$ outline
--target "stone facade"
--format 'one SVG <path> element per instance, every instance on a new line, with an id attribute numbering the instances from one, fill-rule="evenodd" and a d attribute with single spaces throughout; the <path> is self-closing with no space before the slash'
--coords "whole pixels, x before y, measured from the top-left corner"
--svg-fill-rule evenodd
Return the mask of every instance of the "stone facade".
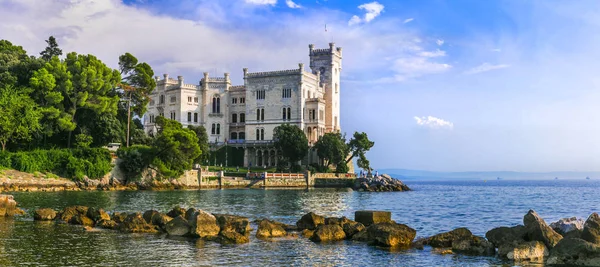
<path id="1" fill-rule="evenodd" d="M 342 57 L 342 48 L 330 43 L 327 49 L 315 49 L 313 44 L 309 45 L 310 70 L 306 70 L 304 64 L 300 63 L 297 69 L 250 73 L 247 68 L 243 68 L 244 85 L 232 85 L 228 72 L 222 77 L 212 77 L 206 72 L 198 84 L 185 84 L 182 75 L 175 80 L 164 74 L 163 80 L 156 77 L 157 87 L 152 93 L 148 111 L 144 117 L 145 132 L 156 133 L 155 118 L 161 116 L 179 121 L 184 125 L 201 125 L 205 127 L 209 136 L 209 142 L 216 148 L 226 145 L 244 147 L 244 166 L 275 166 L 277 162 L 276 151 L 271 147 L 274 129 L 278 126 L 285 123 L 296 125 L 304 131 L 311 146 L 326 132 L 340 132 L 340 80 Z M 317 159 L 316 155 L 307 155 L 305 161 L 313 162 Z"/>

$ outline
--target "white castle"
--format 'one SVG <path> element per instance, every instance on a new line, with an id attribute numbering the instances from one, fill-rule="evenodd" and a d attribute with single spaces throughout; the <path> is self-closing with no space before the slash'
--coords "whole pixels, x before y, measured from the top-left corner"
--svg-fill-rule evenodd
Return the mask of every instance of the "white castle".
<path id="1" fill-rule="evenodd" d="M 315 49 L 313 44 L 309 44 L 310 71 L 306 71 L 302 63 L 295 69 L 253 73 L 243 68 L 244 85 L 231 85 L 229 73 L 225 73 L 223 77 L 210 77 L 206 71 L 198 84 L 185 84 L 182 75 L 177 80 L 170 78 L 167 73 L 162 80 L 156 77 L 157 87 L 150 96 L 150 103 L 144 119 L 145 130 L 149 133 L 156 132 L 155 120 L 156 116 L 163 116 L 178 121 L 184 125 L 205 126 L 209 137 L 209 141 L 215 148 L 227 144 L 244 150 L 243 166 L 275 166 L 277 162 L 277 155 L 272 143 L 274 129 L 281 124 L 294 124 L 304 131 L 309 141 L 309 145 L 313 145 L 324 133 L 340 131 L 340 78 L 342 58 L 342 48 L 330 43 L 328 49 Z M 307 155 L 305 161 L 312 162 L 316 161 L 316 155 Z"/>

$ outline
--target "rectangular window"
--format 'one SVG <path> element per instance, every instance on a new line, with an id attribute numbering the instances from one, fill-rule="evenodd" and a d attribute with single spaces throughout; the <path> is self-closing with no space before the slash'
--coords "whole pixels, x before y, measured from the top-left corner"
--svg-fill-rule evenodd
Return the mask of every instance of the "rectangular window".
<path id="1" fill-rule="evenodd" d="M 188 114 L 188 122 L 191 122 L 192 120 L 192 113 L 190 112 L 188 112 L 187 116 Z"/>
<path id="2" fill-rule="evenodd" d="M 257 116 L 256 120 L 259 121 L 260 121 L 260 116 L 261 110 L 259 109 L 257 109 Z"/>
<path id="3" fill-rule="evenodd" d="M 214 135 L 216 131 L 216 126 L 213 122 L 211 129 L 211 134 L 213 134 Z"/>
<path id="4" fill-rule="evenodd" d="M 283 89 L 282 90 L 282 98 L 291 98 L 291 88 L 285 88 Z"/>
<path id="5" fill-rule="evenodd" d="M 266 94 L 265 90 L 260 90 L 256 91 L 256 99 L 259 100 L 264 100 L 266 96 Z"/>
<path id="6" fill-rule="evenodd" d="M 198 113 L 194 113 L 194 122 L 197 123 L 198 121 Z"/>
<path id="7" fill-rule="evenodd" d="M 190 95 L 188 98 L 188 102 L 192 103 L 190 102 L 192 102 L 192 98 Z"/>
<path id="8" fill-rule="evenodd" d="M 237 123 L 237 114 L 233 113 L 235 114 L 232 114 L 232 123 Z"/>
<path id="9" fill-rule="evenodd" d="M 171 112 L 170 115 L 171 120 L 176 120 L 176 113 L 175 112 Z"/>
<path id="10" fill-rule="evenodd" d="M 198 103 L 198 97 L 194 97 L 194 103 Z"/>
<path id="11" fill-rule="evenodd" d="M 232 98 L 232 104 L 237 104 L 237 100 L 239 99 L 236 98 Z"/>
<path id="12" fill-rule="evenodd" d="M 245 113 L 240 113 L 239 119 L 240 123 L 245 123 Z"/>
<path id="13" fill-rule="evenodd" d="M 284 107 L 283 110 L 283 120 L 287 120 L 287 114 L 286 114 L 287 112 L 287 108 Z"/>
<path id="14" fill-rule="evenodd" d="M 263 107 L 261 110 L 261 121 L 265 121 L 264 120 L 265 115 L 264 117 L 265 113 L 264 115 L 265 112 Z"/>
<path id="15" fill-rule="evenodd" d="M 176 96 L 172 96 L 170 99 L 171 104 L 172 103 L 175 103 L 176 101 Z"/>
<path id="16" fill-rule="evenodd" d="M 245 99 L 246 98 L 242 97 L 239 99 L 239 103 L 241 104 L 245 104 Z"/>

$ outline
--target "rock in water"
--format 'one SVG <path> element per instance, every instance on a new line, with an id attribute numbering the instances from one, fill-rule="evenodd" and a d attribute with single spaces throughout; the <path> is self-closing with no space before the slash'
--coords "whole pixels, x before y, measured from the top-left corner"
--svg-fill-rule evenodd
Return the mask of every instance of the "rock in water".
<path id="1" fill-rule="evenodd" d="M 301 235 L 306 238 L 311 238 L 314 234 L 315 230 L 314 230 L 305 229 L 301 231 Z"/>
<path id="2" fill-rule="evenodd" d="M 312 212 L 306 214 L 299 220 L 298 220 L 296 224 L 299 230 L 309 229 L 310 230 L 316 230 L 316 228 L 320 225 L 325 223 L 325 218 Z"/>
<path id="3" fill-rule="evenodd" d="M 355 184 L 353 189 L 361 191 L 410 191 L 410 188 L 401 181 L 393 178 L 388 175 L 384 174 L 379 177 L 367 178 L 360 178 L 356 179 Z"/>
<path id="4" fill-rule="evenodd" d="M 16 206 L 17 204 L 12 195 L 10 195 L 0 194 L 0 217 L 7 216 L 13 216 L 20 213 L 19 209 Z"/>
<path id="5" fill-rule="evenodd" d="M 160 212 L 156 211 L 157 210 L 148 210 L 143 213 L 143 216 L 142 216 L 147 223 L 152 223 L 152 217 Z"/>
<path id="6" fill-rule="evenodd" d="M 376 245 L 384 246 L 389 247 L 409 247 L 416 235 L 416 231 L 413 229 L 403 224 L 389 223 L 381 223 L 377 224 L 373 224 L 366 229 L 368 241 Z M 361 235 L 360 231 L 357 235 Z"/>
<path id="7" fill-rule="evenodd" d="M 366 229 L 366 227 L 361 223 L 353 221 L 350 221 L 342 225 L 343 231 L 345 232 L 346 236 L 347 239 L 351 238 L 356 234 Z"/>
<path id="8" fill-rule="evenodd" d="M 551 265 L 585 266 L 600 266 L 600 246 L 578 238 L 563 238 L 551 251 L 546 264 Z"/>
<path id="9" fill-rule="evenodd" d="M 128 215 L 125 213 L 118 212 L 114 212 L 112 216 L 113 220 L 117 223 L 121 223 L 124 222 Z"/>
<path id="10" fill-rule="evenodd" d="M 69 221 L 70 224 L 80 225 L 87 226 L 92 226 L 94 225 L 94 221 L 85 215 L 78 214 L 76 215 L 71 217 Z"/>
<path id="11" fill-rule="evenodd" d="M 159 227 L 162 229 L 164 229 L 164 227 L 167 223 L 173 219 L 165 214 L 161 213 L 156 213 L 151 217 L 151 221 L 150 223 Z"/>
<path id="12" fill-rule="evenodd" d="M 517 246 L 510 250 L 506 253 L 506 257 L 511 260 L 518 261 L 535 261 L 539 262 L 543 261 L 543 259 L 549 255 L 549 251 L 543 242 L 537 241 L 532 241 L 524 243 Z"/>
<path id="13" fill-rule="evenodd" d="M 108 213 L 107 213 L 102 209 L 92 207 L 90 208 L 89 208 L 86 214 L 86 216 L 93 220 L 95 222 L 102 220 L 111 220 L 111 219 Z"/>
<path id="14" fill-rule="evenodd" d="M 492 242 L 494 246 L 499 248 L 505 245 L 510 245 L 512 246 L 524 242 L 525 227 L 521 225 L 511 227 L 501 227 L 495 228 L 491 230 L 486 233 L 486 237 L 488 241 Z"/>
<path id="15" fill-rule="evenodd" d="M 586 221 L 584 225 L 583 230 L 581 234 L 581 238 L 584 240 L 597 245 L 600 245 L 600 216 L 596 213 L 592 213 Z"/>
<path id="16" fill-rule="evenodd" d="M 391 219 L 391 212 L 387 211 L 356 211 L 355 214 L 355 221 L 361 223 L 365 226 L 367 227 L 373 224 L 384 223 L 388 223 L 392 222 Z"/>
<path id="17" fill-rule="evenodd" d="M 230 231 L 239 233 L 243 235 L 249 234 L 250 228 L 249 219 L 246 217 L 231 215 L 215 214 L 216 219 L 221 231 L 227 232 Z"/>
<path id="18" fill-rule="evenodd" d="M 156 226 L 149 224 L 143 219 L 142 214 L 138 212 L 139 213 L 133 213 L 127 216 L 123 222 L 119 226 L 119 230 L 123 232 L 134 233 L 158 233 Z"/>
<path id="19" fill-rule="evenodd" d="M 102 228 L 104 229 L 108 229 L 115 230 L 118 228 L 118 224 L 115 221 L 111 220 L 101 220 L 96 223 L 96 227 Z"/>
<path id="20" fill-rule="evenodd" d="M 342 227 L 336 224 L 332 224 L 334 225 L 319 225 L 314 233 L 310 239 L 313 241 L 318 242 L 326 242 L 344 240 L 346 237 L 345 233 L 342 228 Z"/>
<path id="21" fill-rule="evenodd" d="M 466 236 L 460 239 L 454 239 L 452 242 L 452 251 L 456 253 L 475 256 L 493 256 L 495 253 L 495 249 L 493 244 L 482 237 L 476 236 L 470 235 L 472 236 Z"/>
<path id="22" fill-rule="evenodd" d="M 448 232 L 438 234 L 433 236 L 429 238 L 428 243 L 431 247 L 453 247 L 453 241 L 463 239 L 470 238 L 473 234 L 469 229 L 465 228 L 458 228 Z"/>
<path id="23" fill-rule="evenodd" d="M 277 223 L 266 219 L 262 219 L 258 225 L 258 229 L 256 233 L 256 237 L 261 238 L 266 238 L 283 237 L 287 235 L 287 233 L 285 229 L 281 226 L 281 223 Z"/>
<path id="24" fill-rule="evenodd" d="M 190 234 L 191 226 L 187 220 L 180 215 L 171 220 L 167 223 L 166 223 L 164 227 L 166 232 L 171 236 L 185 236 Z"/>
<path id="25" fill-rule="evenodd" d="M 55 210 L 47 208 L 42 208 L 44 209 L 38 209 L 34 211 L 34 220 L 41 221 L 47 221 L 54 220 L 57 214 Z"/>
<path id="26" fill-rule="evenodd" d="M 172 210 L 167 213 L 167 216 L 174 218 L 181 215 L 184 216 L 185 216 L 186 210 L 180 207 L 174 207 Z"/>
<path id="27" fill-rule="evenodd" d="M 530 210 L 524 217 L 523 221 L 524 221 L 525 228 L 527 239 L 531 241 L 542 241 L 548 248 L 552 249 L 563 237 L 546 224 L 544 220 L 534 211 Z"/>
<path id="28" fill-rule="evenodd" d="M 585 222 L 581 219 L 575 218 L 577 217 L 573 217 L 571 218 L 564 218 L 550 224 L 550 227 L 558 233 L 564 236 L 568 233 L 572 231 L 578 231 L 583 230 L 583 227 Z"/>
<path id="29" fill-rule="evenodd" d="M 61 220 L 65 222 L 69 222 L 73 216 L 80 215 L 86 215 L 88 210 L 88 207 L 84 206 L 71 206 L 65 208 L 60 212 L 57 215 L 56 219 Z"/>
<path id="30" fill-rule="evenodd" d="M 240 244 L 246 243 L 250 242 L 248 236 L 235 232 L 231 231 L 223 231 L 225 232 L 221 232 L 216 240 L 220 243 L 223 244 Z"/>
<path id="31" fill-rule="evenodd" d="M 194 215 L 190 215 L 191 233 L 192 236 L 203 238 L 210 238 L 215 237 L 220 233 L 220 228 L 218 224 L 215 216 L 202 210 L 198 210 Z"/>

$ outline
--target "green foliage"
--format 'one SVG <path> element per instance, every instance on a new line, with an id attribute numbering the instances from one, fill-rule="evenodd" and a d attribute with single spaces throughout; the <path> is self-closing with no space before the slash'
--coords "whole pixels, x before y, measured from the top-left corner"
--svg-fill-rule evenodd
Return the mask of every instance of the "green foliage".
<path id="1" fill-rule="evenodd" d="M 156 122 L 160 129 L 159 134 L 154 142 L 154 146 L 157 152 L 156 156 L 152 161 L 151 165 L 157 168 L 160 173 L 164 176 L 174 178 L 181 176 L 185 170 L 190 170 L 193 166 L 194 160 L 200 155 L 201 151 L 198 143 L 198 139 L 195 132 L 189 129 L 184 129 L 179 122 L 161 117 L 158 117 Z"/>
<path id="2" fill-rule="evenodd" d="M 46 40 L 47 46 L 44 51 L 40 52 L 41 58 L 46 61 L 50 61 L 53 57 L 62 55 L 62 51 L 59 47 L 58 49 L 58 44 L 53 36 L 50 36 L 48 40 Z"/>
<path id="3" fill-rule="evenodd" d="M 89 148 L 93 141 L 93 137 L 89 135 L 85 134 L 82 133 L 75 136 L 76 144 L 75 142 L 75 147 L 80 148 Z"/>
<path id="4" fill-rule="evenodd" d="M 275 128 L 273 138 L 275 141 L 274 145 L 276 149 L 280 152 L 279 154 L 285 162 L 291 162 L 292 168 L 296 168 L 297 162 L 303 158 L 307 154 L 308 150 L 308 141 L 303 131 L 298 127 L 294 125 L 287 124 L 283 124 Z"/>
<path id="5" fill-rule="evenodd" d="M 34 133 L 40 129 L 41 127 L 39 122 L 42 116 L 42 115 L 36 104 L 28 96 L 17 90 L 15 90 L 13 86 L 4 86 L 0 88 L 0 143 L 4 152 L 7 142 L 12 142 L 20 140 L 29 141 Z"/>
<path id="6" fill-rule="evenodd" d="M 117 156 L 118 156 L 120 160 L 119 167 L 124 173 L 128 181 L 131 180 L 137 180 L 140 176 L 143 171 L 148 168 L 150 164 L 153 159 L 154 154 L 156 153 L 154 149 L 148 146 L 140 145 L 132 145 L 134 146 L 120 148 L 117 152 Z"/>
<path id="7" fill-rule="evenodd" d="M 138 60 L 131 53 L 125 53 L 119 57 L 119 69 L 123 78 L 121 82 L 122 86 L 125 91 L 124 96 L 131 99 L 131 109 L 133 113 L 140 117 L 144 115 L 149 100 L 148 95 L 151 94 L 156 86 L 156 82 L 153 77 L 154 73 L 151 67 L 146 63 L 138 63 Z"/>
<path id="8" fill-rule="evenodd" d="M 348 145 L 352 155 L 346 162 L 350 162 L 353 157 L 358 157 L 357 163 L 358 167 L 366 170 L 370 170 L 370 164 L 366 157 L 365 153 L 371 149 L 375 143 L 369 140 L 367 134 L 363 132 L 359 133 L 360 132 L 355 132 L 352 139 L 349 141 Z"/>
<path id="9" fill-rule="evenodd" d="M 339 133 L 327 133 L 322 136 L 319 139 L 315 144 L 314 148 L 315 148 L 320 159 L 322 159 L 325 163 L 324 165 L 327 169 L 332 163 L 339 165 L 340 162 L 344 162 L 349 152 L 349 148 L 344 137 Z"/>
<path id="10" fill-rule="evenodd" d="M 82 179 L 85 175 L 93 179 L 97 179 L 102 177 L 111 170 L 111 156 L 108 150 L 100 148 L 89 148 L 85 149 L 37 150 L 32 151 L 11 153 L 7 152 L 0 153 L 0 164 L 4 167 L 9 167 L 16 170 L 31 173 L 39 172 L 48 173 L 55 173 L 61 176 L 74 179 Z M 6 166 L 8 162 L 11 166 Z"/>
<path id="11" fill-rule="evenodd" d="M 198 139 L 198 144 L 200 148 L 201 152 L 201 154 L 194 161 L 194 163 L 202 164 L 203 163 L 207 160 L 208 160 L 210 151 L 209 152 L 208 136 L 207 132 L 204 126 L 198 126 L 188 125 L 188 129 L 192 130 L 196 135 Z"/>

